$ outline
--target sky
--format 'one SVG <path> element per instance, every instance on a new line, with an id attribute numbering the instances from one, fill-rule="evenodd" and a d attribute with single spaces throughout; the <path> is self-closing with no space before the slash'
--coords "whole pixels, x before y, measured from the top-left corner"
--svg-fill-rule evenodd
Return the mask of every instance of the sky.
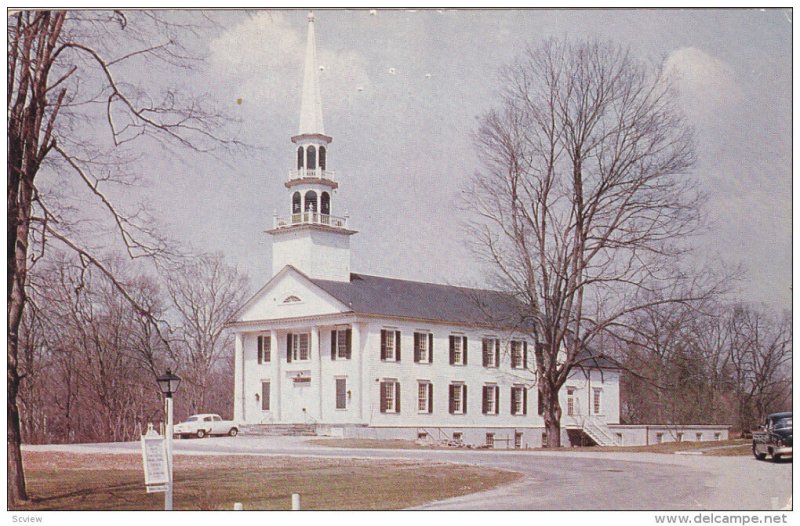
<path id="1" fill-rule="evenodd" d="M 710 229 L 696 240 L 700 259 L 746 270 L 737 295 L 746 301 L 765 302 L 779 308 L 791 308 L 791 12 L 787 10 L 375 10 L 317 10 L 316 35 L 325 130 L 332 138 L 328 163 L 341 185 L 331 201 L 333 215 L 350 214 L 350 226 L 360 232 L 351 238 L 352 271 L 414 280 L 475 286 L 485 285 L 484 269 L 468 247 L 463 211 L 458 204 L 465 182 L 480 165 L 471 140 L 480 116 L 495 105 L 501 84 L 498 70 L 515 59 L 524 46 L 555 36 L 578 39 L 598 37 L 628 46 L 639 59 L 664 62 L 679 73 L 680 102 L 697 134 L 698 161 L 692 173 L 709 196 L 704 209 Z M 287 213 L 291 197 L 283 183 L 294 162 L 295 149 L 289 138 L 298 131 L 307 11 L 216 12 L 219 23 L 198 39 L 199 52 L 208 58 L 194 74 L 176 73 L 175 83 L 205 94 L 236 117 L 235 136 L 256 149 L 223 155 L 217 160 L 194 156 L 178 159 L 155 154 L 143 168 L 150 182 L 143 192 L 156 217 L 173 236 L 201 250 L 221 251 L 259 287 L 271 277 L 270 229 L 274 212 Z"/>

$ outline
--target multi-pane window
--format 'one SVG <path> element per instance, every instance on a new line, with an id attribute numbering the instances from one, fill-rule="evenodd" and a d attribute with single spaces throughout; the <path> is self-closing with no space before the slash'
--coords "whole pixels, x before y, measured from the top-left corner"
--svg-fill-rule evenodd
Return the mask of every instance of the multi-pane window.
<path id="1" fill-rule="evenodd" d="M 512 415 L 527 415 L 527 389 L 523 386 L 512 386 L 511 391 L 511 406 L 510 410 Z"/>
<path id="2" fill-rule="evenodd" d="M 342 359 L 351 359 L 351 347 L 352 333 L 351 329 L 340 329 L 331 331 L 331 360 Z"/>
<path id="3" fill-rule="evenodd" d="M 395 380 L 387 380 L 380 383 L 380 409 L 381 413 L 400 413 L 400 384 Z"/>
<path id="4" fill-rule="evenodd" d="M 420 381 L 418 384 L 418 412 L 424 414 L 429 414 L 433 412 L 433 385 L 428 381 Z"/>
<path id="5" fill-rule="evenodd" d="M 261 388 L 261 411 L 270 411 L 270 382 L 265 381 L 261 383 L 262 390 Z"/>
<path id="6" fill-rule="evenodd" d="M 449 338 L 449 347 L 450 365 L 467 365 L 468 361 L 468 340 L 466 336 L 456 335 L 451 335 Z"/>
<path id="7" fill-rule="evenodd" d="M 449 412 L 452 414 L 467 414 L 467 385 L 460 383 L 456 384 L 450 384 L 449 389 Z"/>
<path id="8" fill-rule="evenodd" d="M 400 331 L 385 329 L 381 329 L 381 360 L 388 361 L 400 361 L 401 342 Z"/>
<path id="9" fill-rule="evenodd" d="M 258 364 L 267 363 L 271 362 L 271 339 L 269 335 L 260 335 L 257 339 L 257 360 Z"/>
<path id="10" fill-rule="evenodd" d="M 347 386 L 346 378 L 335 378 L 335 389 L 336 409 L 346 409 L 347 405 Z"/>
<path id="11" fill-rule="evenodd" d="M 515 432 L 514 437 L 514 447 L 518 449 L 522 447 L 522 443 L 523 433 L 521 432 Z"/>
<path id="12" fill-rule="evenodd" d="M 485 438 L 485 445 L 490 448 L 494 448 L 494 438 L 495 434 L 493 433 L 486 433 Z"/>
<path id="13" fill-rule="evenodd" d="M 601 398 L 602 388 L 593 388 L 593 414 L 597 415 L 601 414 Z"/>
<path id="14" fill-rule="evenodd" d="M 422 333 L 414 332 L 414 361 L 418 363 L 433 363 L 433 335 L 430 333 Z"/>
<path id="15" fill-rule="evenodd" d="M 527 342 L 513 340 L 510 342 L 511 360 L 511 367 L 515 369 L 520 369 L 527 368 Z"/>
<path id="16" fill-rule="evenodd" d="M 482 398 L 482 414 L 499 414 L 499 387 L 494 384 L 483 385 Z"/>
<path id="17" fill-rule="evenodd" d="M 482 347 L 483 367 L 498 367 L 500 355 L 500 343 L 498 338 L 482 338 Z"/>
<path id="18" fill-rule="evenodd" d="M 310 358 L 310 334 L 306 333 L 298 334 L 289 333 L 287 336 L 287 362 L 298 361 L 308 361 Z"/>
<path id="19" fill-rule="evenodd" d="M 576 389 L 572 387 L 567 387 L 567 416 L 575 416 L 575 399 L 574 394 Z"/>

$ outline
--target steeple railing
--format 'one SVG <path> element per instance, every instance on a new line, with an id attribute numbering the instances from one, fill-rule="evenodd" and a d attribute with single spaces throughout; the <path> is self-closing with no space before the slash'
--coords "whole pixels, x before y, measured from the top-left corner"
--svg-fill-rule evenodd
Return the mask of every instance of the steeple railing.
<path id="1" fill-rule="evenodd" d="M 310 212 L 294 213 L 288 216 L 274 216 L 274 229 L 286 228 L 298 225 L 321 225 L 336 228 L 347 228 L 348 217 L 332 216 L 332 215 L 308 211 Z"/>
<path id="2" fill-rule="evenodd" d="M 293 181 L 303 179 L 318 179 L 335 182 L 335 172 L 331 170 L 324 170 L 320 168 L 313 169 L 307 168 L 302 168 L 294 170 L 290 170 L 288 176 L 288 181 Z"/>

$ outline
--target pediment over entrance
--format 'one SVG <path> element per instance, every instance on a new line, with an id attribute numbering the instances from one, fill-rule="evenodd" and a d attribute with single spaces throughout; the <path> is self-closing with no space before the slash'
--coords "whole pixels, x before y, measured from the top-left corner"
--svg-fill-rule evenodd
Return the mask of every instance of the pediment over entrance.
<path id="1" fill-rule="evenodd" d="M 242 307 L 235 317 L 233 322 L 269 320 L 348 312 L 353 309 L 345 305 L 315 284 L 301 272 L 291 266 L 286 266 L 279 272 L 260 290 L 249 300 Z"/>

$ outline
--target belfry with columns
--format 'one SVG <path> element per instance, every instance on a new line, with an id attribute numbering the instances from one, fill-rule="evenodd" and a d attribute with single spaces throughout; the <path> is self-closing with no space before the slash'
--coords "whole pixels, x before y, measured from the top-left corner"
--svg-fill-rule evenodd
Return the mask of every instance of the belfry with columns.
<path id="1" fill-rule="evenodd" d="M 334 171 L 328 169 L 328 149 L 333 138 L 326 134 L 324 129 L 315 42 L 315 19 L 313 14 L 308 15 L 308 32 L 299 127 L 298 134 L 290 138 L 296 146 L 296 165 L 289 172 L 285 185 L 288 191 L 286 213 L 282 215 L 276 213 L 272 229 L 267 232 L 272 235 L 273 275 L 289 263 L 311 277 L 341 281 L 350 280 L 350 246 L 349 237 L 356 232 L 347 228 L 347 217 L 334 214 L 333 195 L 339 187 Z"/>

